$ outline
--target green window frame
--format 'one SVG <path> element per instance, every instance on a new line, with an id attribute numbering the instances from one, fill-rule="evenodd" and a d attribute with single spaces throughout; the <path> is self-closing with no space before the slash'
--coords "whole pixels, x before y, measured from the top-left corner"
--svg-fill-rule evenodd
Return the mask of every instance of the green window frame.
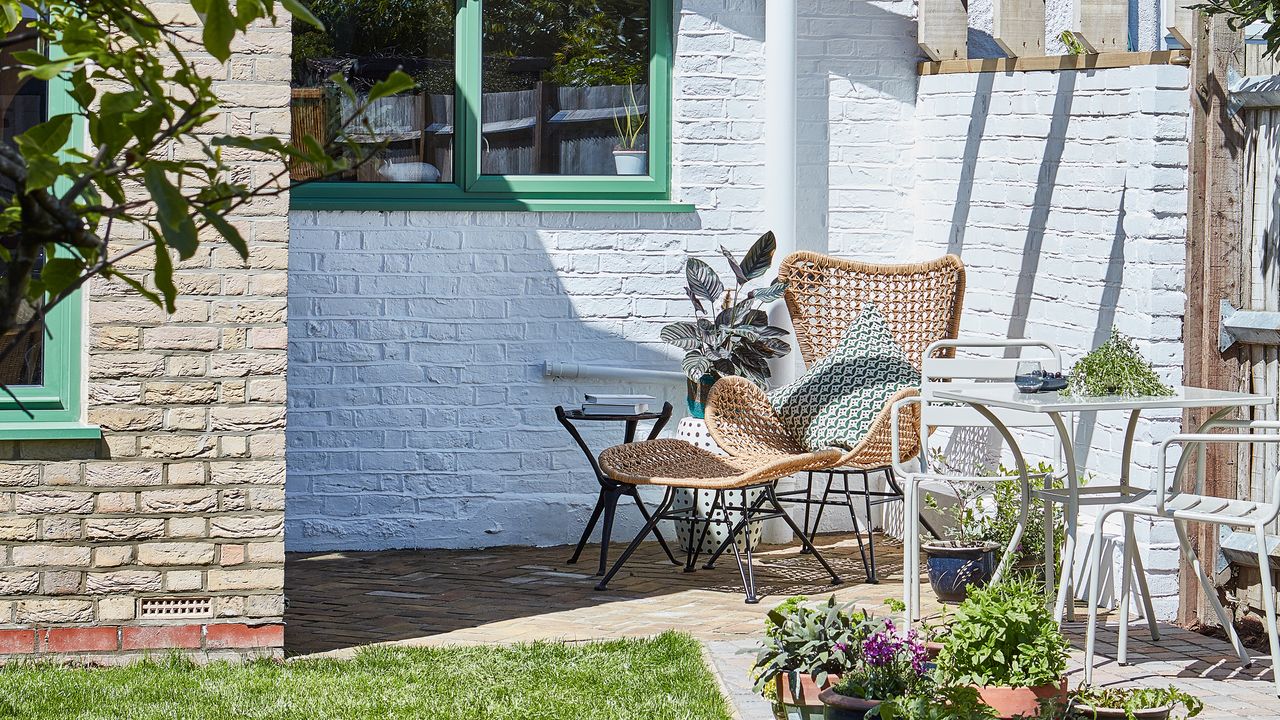
<path id="1" fill-rule="evenodd" d="M 82 294 L 78 291 L 51 309 L 45 317 L 42 385 L 14 386 L 8 389 L 13 395 L 0 391 L 0 440 L 81 439 L 95 439 L 101 437 L 101 428 L 82 422 Z M 72 138 L 83 137 L 85 126 L 80 109 L 69 93 L 69 83 L 61 77 L 48 81 L 48 115 L 73 114 Z M 55 45 L 49 50 L 56 57 L 62 51 Z"/>
<path id="2" fill-rule="evenodd" d="M 649 175 L 630 177 L 605 176 L 481 175 L 480 129 L 483 0 L 457 0 L 455 17 L 456 55 L 454 183 L 312 182 L 291 189 L 291 210 L 504 210 L 628 212 L 692 212 L 695 206 L 671 202 L 672 88 L 672 64 L 674 48 L 673 0 L 652 0 L 650 4 L 649 121 Z"/>

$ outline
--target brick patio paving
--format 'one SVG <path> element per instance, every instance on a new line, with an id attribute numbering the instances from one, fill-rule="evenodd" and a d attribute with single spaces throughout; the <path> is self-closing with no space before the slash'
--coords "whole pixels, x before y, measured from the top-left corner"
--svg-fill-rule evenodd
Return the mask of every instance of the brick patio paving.
<path id="1" fill-rule="evenodd" d="M 753 606 L 744 604 L 737 568 L 729 557 L 712 570 L 685 574 L 668 562 L 656 545 L 645 545 L 604 593 L 593 590 L 595 558 L 589 551 L 578 565 L 566 564 L 571 548 L 501 548 L 459 551 L 408 551 L 290 554 L 286 567 L 286 649 L 291 655 L 321 653 L 347 656 L 364 644 L 387 642 L 428 645 L 527 641 L 540 639 L 573 640 L 652 635 L 673 628 L 704 640 L 716 670 L 744 720 L 767 720 L 768 707 L 750 693 L 746 675 L 765 611 L 789 595 L 835 596 L 887 613 L 883 600 L 900 595 L 901 569 L 900 547 L 878 541 L 881 584 L 866 584 L 852 538 L 828 535 L 819 546 L 847 582 L 834 588 L 818 565 L 793 546 L 771 548 L 757 556 L 756 579 L 762 602 Z M 1147 642 L 1145 628 L 1130 633 L 1130 667 L 1120 667 L 1109 660 L 1095 672 L 1098 683 L 1128 682 L 1146 685 L 1178 684 L 1206 700 L 1206 719 L 1249 718 L 1280 720 L 1280 699 L 1275 698 L 1269 661 L 1261 657 L 1251 670 L 1239 670 L 1227 643 L 1169 626 L 1161 644 Z M 1100 655 L 1114 655 L 1115 627 L 1100 632 Z M 1068 623 L 1067 630 L 1073 646 L 1083 646 L 1083 623 Z M 1073 656 L 1071 684 L 1079 683 L 1079 652 Z M 926 589 L 926 613 L 937 611 Z"/>

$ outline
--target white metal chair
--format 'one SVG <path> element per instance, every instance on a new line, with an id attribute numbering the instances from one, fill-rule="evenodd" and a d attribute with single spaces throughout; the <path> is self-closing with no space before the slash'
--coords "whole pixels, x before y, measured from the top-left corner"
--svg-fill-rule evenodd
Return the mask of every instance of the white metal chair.
<path id="1" fill-rule="evenodd" d="M 1024 533 L 1030 503 L 1033 497 L 1025 458 L 1007 428 L 1044 428 L 1053 433 L 1054 426 L 1050 418 L 1042 414 L 961 406 L 935 400 L 932 392 L 944 383 L 953 388 L 957 382 L 1009 382 L 1014 376 L 1018 362 L 1030 359 L 1039 360 L 1045 372 L 1058 372 L 1061 368 L 1061 352 L 1053 344 L 1032 340 L 996 340 L 962 338 L 931 343 L 923 356 L 921 396 L 902 399 L 893 405 L 893 458 L 900 458 L 897 413 L 913 402 L 921 405 L 919 470 L 897 462 L 894 469 L 903 481 L 904 495 L 904 600 L 908 626 L 920 615 L 919 562 L 920 558 L 919 501 L 922 494 L 930 492 L 925 483 L 940 481 L 994 483 L 1012 478 L 1019 478 L 1022 486 L 1020 516 L 1012 540 L 1004 551 L 994 578 L 998 579 L 1012 560 Z M 932 430 L 938 428 L 995 427 L 1013 456 L 1018 474 L 1010 477 L 960 476 L 939 472 L 929 466 L 929 437 Z M 988 356 L 961 357 L 956 350 L 991 348 L 1018 349 L 1035 348 L 1043 351 L 1042 357 L 993 358 Z M 1054 562 L 1052 514 L 1047 512 L 1045 521 L 1047 578 L 1052 578 Z"/>
<path id="2" fill-rule="evenodd" d="M 1125 503 L 1104 507 L 1095 522 L 1095 535 L 1100 537 L 1105 520 L 1114 513 L 1170 520 L 1174 523 L 1182 552 L 1229 637 L 1242 664 L 1247 667 L 1253 661 L 1241 641 L 1188 540 L 1185 524 L 1189 521 L 1252 529 L 1256 537 L 1264 609 L 1266 616 L 1277 695 L 1280 695 L 1280 635 L 1277 631 L 1277 610 L 1267 551 L 1266 527 L 1280 517 L 1280 473 L 1272 480 L 1269 503 L 1204 496 L 1205 451 L 1207 443 L 1256 444 L 1279 444 L 1280 421 L 1238 421 L 1215 419 L 1206 424 L 1203 429 L 1222 428 L 1244 430 L 1236 433 L 1186 433 L 1173 436 L 1161 443 L 1158 482 L 1155 492 Z M 1095 542 L 1092 549 L 1089 613 L 1084 666 L 1086 685 L 1092 681 L 1100 582 L 1100 544 Z M 1125 579 L 1121 587 L 1117 662 L 1124 665 L 1127 660 L 1129 574 L 1134 560 L 1131 549 L 1126 542 L 1123 568 Z M 1197 449 L 1196 493 L 1180 492 L 1192 447 Z M 1166 482 L 1168 448 L 1179 443 L 1184 447 L 1171 483 Z M 1265 435 L 1254 432 L 1259 430 L 1274 431 Z"/>

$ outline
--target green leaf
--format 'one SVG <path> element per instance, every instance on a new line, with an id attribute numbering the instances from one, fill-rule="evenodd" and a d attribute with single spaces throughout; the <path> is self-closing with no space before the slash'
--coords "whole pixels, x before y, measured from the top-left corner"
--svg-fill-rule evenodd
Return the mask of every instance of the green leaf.
<path id="1" fill-rule="evenodd" d="M 395 70 L 385 79 L 375 84 L 370 90 L 367 97 L 367 102 L 371 103 L 382 98 L 413 90 L 418 85 L 411 76 L 399 70 Z"/>
<path id="2" fill-rule="evenodd" d="M 748 279 L 755 279 L 765 274 L 771 266 L 773 256 L 776 250 L 776 239 L 773 231 L 768 231 L 761 236 L 747 252 L 741 263 L 742 270 Z"/>
<path id="3" fill-rule="evenodd" d="M 83 262 L 77 259 L 69 258 L 54 258 L 45 262 L 40 274 L 41 279 L 44 283 L 45 291 L 50 297 L 56 297 L 78 280 L 85 267 Z"/>
<path id="4" fill-rule="evenodd" d="M 692 379 L 697 379 L 702 377 L 711 371 L 712 367 L 712 363 L 700 353 L 694 351 L 686 354 L 682 361 L 682 369 L 686 376 Z"/>
<path id="5" fill-rule="evenodd" d="M 203 32 L 202 37 L 205 48 L 215 58 L 221 62 L 226 62 L 230 57 L 230 45 L 236 31 L 235 19 L 226 0 L 208 0 L 203 11 Z"/>
<path id="6" fill-rule="evenodd" d="M 41 61 L 29 63 L 31 67 L 21 72 L 19 77 L 26 78 L 33 78 L 46 81 L 54 79 L 64 71 L 72 67 L 77 62 L 76 58 L 65 58 L 57 60 L 48 60 L 40 55 Z M 15 53 L 15 57 L 19 55 L 23 55 L 27 53 Z"/>
<path id="7" fill-rule="evenodd" d="M 734 258 L 731 252 L 721 244 L 720 251 L 727 260 L 736 279 L 738 285 L 744 285 L 750 279 L 746 276 L 738 262 Z"/>
<path id="8" fill-rule="evenodd" d="M 246 242 L 238 230 L 226 220 L 222 209 L 206 208 L 200 210 L 201 214 L 212 227 L 235 249 L 242 259 L 247 259 L 249 253 Z"/>
<path id="9" fill-rule="evenodd" d="M 104 277 L 119 280 L 127 285 L 146 299 L 158 306 L 164 307 L 163 302 L 159 295 L 151 290 L 135 279 L 108 267 L 103 272 Z"/>
<path id="10" fill-rule="evenodd" d="M 687 322 L 677 322 L 666 325 L 661 331 L 660 336 L 663 341 L 684 350 L 693 350 L 700 349 L 703 344 L 703 335 L 695 324 Z"/>
<path id="11" fill-rule="evenodd" d="M 21 21 L 22 17 L 22 8 L 21 3 L 7 0 L 0 4 L 0 28 L 4 33 L 8 33 L 15 29 Z"/>
<path id="12" fill-rule="evenodd" d="M 27 130 L 14 138 L 26 158 L 29 152 L 52 155 L 57 153 L 66 145 L 72 126 L 73 117 L 69 114 L 60 114 Z"/>
<path id="13" fill-rule="evenodd" d="M 174 248 L 184 260 L 191 257 L 198 246 L 198 241 L 196 227 L 189 214 L 189 203 L 177 188 L 171 183 L 162 166 L 156 163 L 146 165 L 144 173 L 144 184 L 157 208 L 157 219 L 165 242 Z"/>
<path id="14" fill-rule="evenodd" d="M 696 258 L 688 258 L 686 265 L 686 276 L 689 290 L 697 296 L 713 303 L 717 302 L 724 291 L 723 285 L 715 271 L 706 263 Z"/>
<path id="15" fill-rule="evenodd" d="M 175 312 L 176 305 L 177 290 L 173 280 L 173 264 L 164 240 L 157 238 L 155 249 L 155 255 L 154 272 L 156 285 L 162 294 L 166 311 L 171 314 Z"/>
<path id="16" fill-rule="evenodd" d="M 784 297 L 788 285 L 784 282 L 779 282 L 762 289 L 753 291 L 750 295 L 753 299 L 762 303 L 770 303 L 775 301 Z"/>
<path id="17" fill-rule="evenodd" d="M 297 0 L 280 0 L 286 11 L 295 18 L 320 30 L 324 30 L 324 24 L 314 15 L 310 11 L 305 5 Z"/>

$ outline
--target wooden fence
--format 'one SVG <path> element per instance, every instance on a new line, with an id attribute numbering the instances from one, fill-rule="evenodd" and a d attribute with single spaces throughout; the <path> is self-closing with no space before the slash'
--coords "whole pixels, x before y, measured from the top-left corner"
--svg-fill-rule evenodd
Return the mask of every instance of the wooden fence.
<path id="1" fill-rule="evenodd" d="M 613 118 L 626 114 L 632 91 L 629 86 L 562 87 L 539 81 L 534 89 L 484 94 L 482 105 L 482 174 L 519 174 L 610 175 L 614 173 L 612 152 L 618 141 Z M 347 136 L 363 144 L 387 143 L 379 158 L 388 163 L 413 162 L 429 163 L 442 171 L 441 181 L 452 182 L 454 126 L 454 95 L 419 93 L 405 94 L 376 101 L 366 111 L 369 129 L 358 123 L 348 129 Z M 349 99 L 320 88 L 295 88 L 293 92 L 293 129 L 295 140 L 303 135 L 329 139 L 339 120 L 350 116 L 355 108 Z M 380 181 L 379 163 L 368 163 L 347 179 Z M 647 116 L 647 86 L 635 86 L 634 93 L 640 101 L 638 112 Z M 315 175 L 308 167 L 293 167 L 291 177 L 302 180 Z"/>

